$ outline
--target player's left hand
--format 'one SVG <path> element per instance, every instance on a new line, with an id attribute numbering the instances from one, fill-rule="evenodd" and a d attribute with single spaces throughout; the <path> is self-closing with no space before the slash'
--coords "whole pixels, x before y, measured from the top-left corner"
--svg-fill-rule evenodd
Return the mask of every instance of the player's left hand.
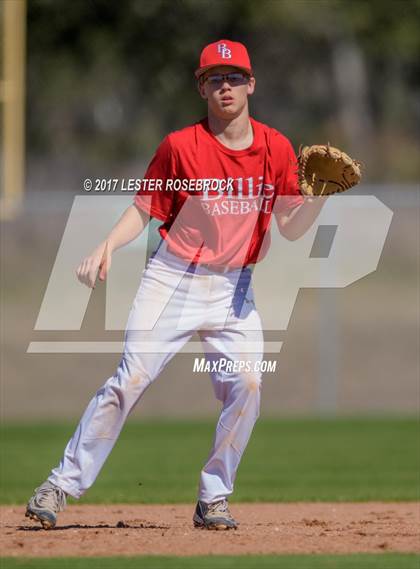
<path id="1" fill-rule="evenodd" d="M 298 167 L 299 185 L 301 193 L 305 196 L 326 196 L 344 191 L 358 184 L 361 178 L 361 164 L 337 148 L 328 145 L 318 145 L 306 146 L 300 149 L 298 160 Z"/>

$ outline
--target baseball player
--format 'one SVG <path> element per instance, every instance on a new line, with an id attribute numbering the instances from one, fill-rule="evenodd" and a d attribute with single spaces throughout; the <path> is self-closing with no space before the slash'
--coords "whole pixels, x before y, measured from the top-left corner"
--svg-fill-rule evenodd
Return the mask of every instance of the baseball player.
<path id="1" fill-rule="evenodd" d="M 288 139 L 276 130 L 249 117 L 248 98 L 254 93 L 256 83 L 247 49 L 240 43 L 221 39 L 205 47 L 195 74 L 200 95 L 207 103 L 206 119 L 166 136 L 158 148 L 143 179 L 155 182 L 151 187 L 142 187 L 106 239 L 78 266 L 77 275 L 81 283 L 93 288 L 97 277 L 103 281 L 109 271 L 113 252 L 136 238 L 143 231 L 151 216 L 160 221 L 161 244 L 151 257 L 145 270 L 129 316 L 123 354 L 117 370 L 96 393 L 88 405 L 58 465 L 29 501 L 25 515 L 40 522 L 45 529 L 55 526 L 58 513 L 65 507 L 67 494 L 77 499 L 92 485 L 114 445 L 129 413 L 168 362 L 197 331 L 200 337 L 207 360 L 213 364 L 227 360 L 232 363 L 229 372 L 214 364 L 210 373 L 215 395 L 223 403 L 212 448 L 200 475 L 197 504 L 193 518 L 194 526 L 212 529 L 229 529 L 238 527 L 227 506 L 240 461 L 259 413 L 261 377 L 255 364 L 263 358 L 263 335 L 251 284 L 251 269 L 267 253 L 272 212 L 282 234 L 292 240 L 304 234 L 319 213 L 324 199 L 303 198 L 299 190 L 296 169 L 296 156 Z"/>

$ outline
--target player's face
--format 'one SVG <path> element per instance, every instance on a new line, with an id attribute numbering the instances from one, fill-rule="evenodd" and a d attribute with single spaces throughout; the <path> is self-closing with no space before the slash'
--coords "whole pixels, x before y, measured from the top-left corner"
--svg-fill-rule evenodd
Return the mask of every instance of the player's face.
<path id="1" fill-rule="evenodd" d="M 255 86 L 255 78 L 249 75 L 237 68 L 230 66 L 219 66 L 210 69 L 202 76 L 199 85 L 199 90 L 202 97 L 208 101 L 209 111 L 221 118 L 225 119 L 234 118 L 240 115 L 247 104 L 247 98 L 254 92 Z"/>

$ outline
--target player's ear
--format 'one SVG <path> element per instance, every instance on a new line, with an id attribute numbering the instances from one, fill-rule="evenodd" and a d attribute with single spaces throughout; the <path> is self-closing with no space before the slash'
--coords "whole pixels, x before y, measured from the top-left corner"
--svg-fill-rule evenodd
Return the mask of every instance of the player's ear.
<path id="1" fill-rule="evenodd" d="M 200 94 L 201 97 L 206 100 L 207 98 L 205 91 L 205 87 L 203 83 L 199 80 L 197 82 L 197 89 Z"/>
<path id="2" fill-rule="evenodd" d="M 197 87 L 198 91 L 200 94 L 201 98 L 207 100 L 206 89 L 205 91 L 204 85 L 199 85 L 201 84 L 197 83 Z"/>
<path id="3" fill-rule="evenodd" d="M 248 82 L 247 88 L 248 86 L 247 93 L 248 95 L 252 95 L 254 93 L 255 89 L 256 81 L 254 76 L 251 76 Z"/>

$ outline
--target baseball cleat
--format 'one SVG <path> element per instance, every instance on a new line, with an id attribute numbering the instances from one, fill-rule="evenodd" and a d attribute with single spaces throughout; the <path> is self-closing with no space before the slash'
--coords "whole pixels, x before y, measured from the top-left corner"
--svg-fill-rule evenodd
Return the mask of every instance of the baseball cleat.
<path id="1" fill-rule="evenodd" d="M 194 527 L 205 528 L 211 530 L 222 530 L 237 529 L 238 524 L 231 515 L 228 507 L 228 503 L 226 499 L 223 499 L 216 502 L 208 504 L 202 501 L 198 501 L 193 518 Z"/>
<path id="2" fill-rule="evenodd" d="M 66 505 L 66 495 L 64 491 L 47 480 L 39 487 L 35 489 L 34 494 L 29 501 L 27 507 L 25 516 L 35 521 L 39 521 L 44 529 L 50 529 L 56 526 L 57 516 L 56 514 L 64 509 Z"/>

